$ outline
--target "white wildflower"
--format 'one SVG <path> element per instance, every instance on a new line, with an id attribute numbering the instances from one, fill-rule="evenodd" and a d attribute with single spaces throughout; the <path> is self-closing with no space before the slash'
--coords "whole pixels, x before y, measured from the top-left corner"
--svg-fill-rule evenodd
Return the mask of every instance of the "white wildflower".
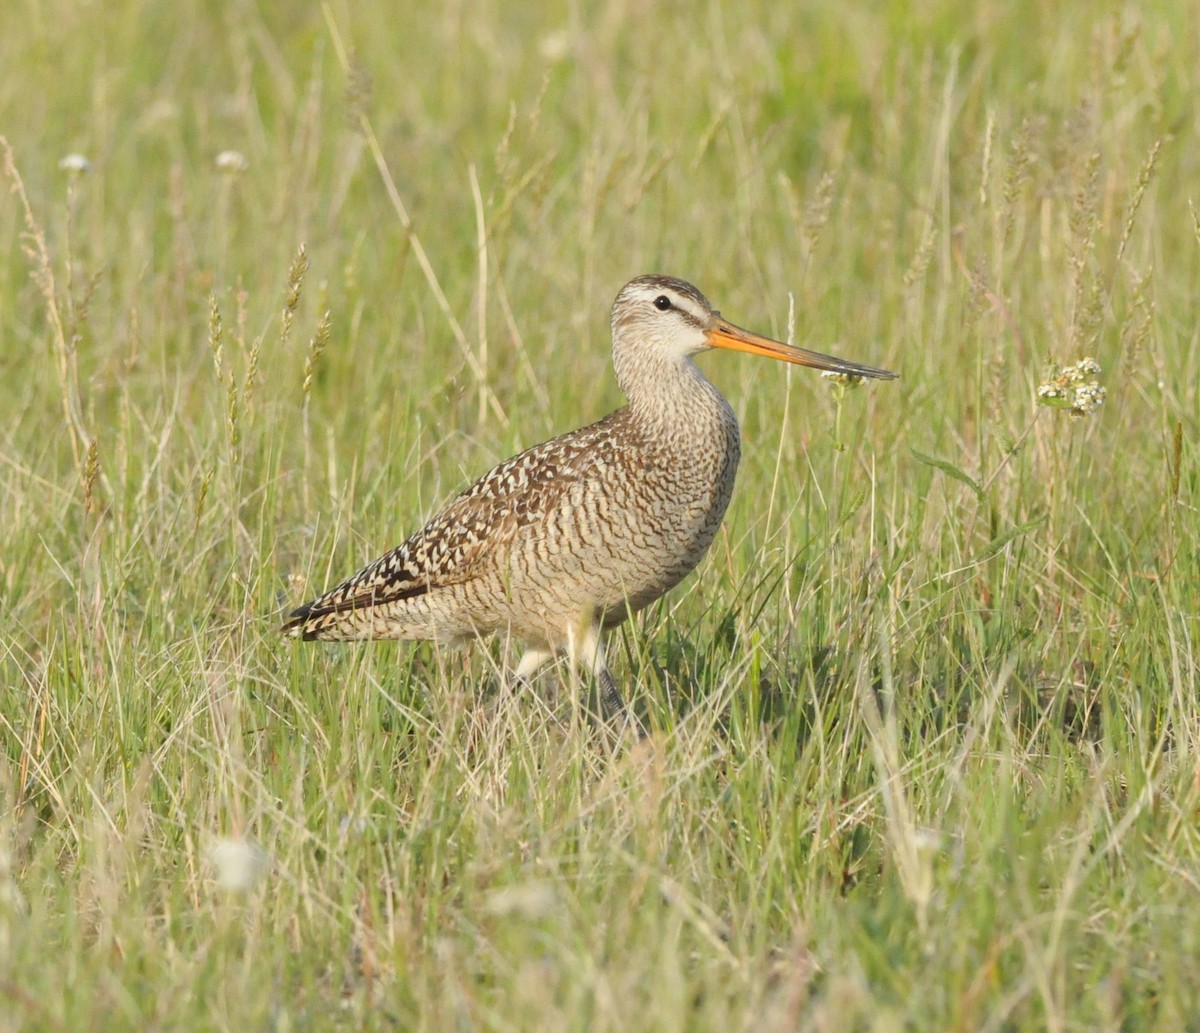
<path id="1" fill-rule="evenodd" d="M 209 858 L 216 869 L 218 886 L 233 892 L 248 892 L 259 882 L 269 867 L 269 857 L 258 845 L 247 839 L 222 838 L 216 841 L 209 851 Z"/>
<path id="2" fill-rule="evenodd" d="M 1088 383 L 1077 386 L 1070 412 L 1073 417 L 1081 417 L 1091 414 L 1104 403 L 1106 396 L 1106 389 L 1098 383 Z"/>
<path id="3" fill-rule="evenodd" d="M 504 918 L 518 917 L 533 921 L 541 920 L 554 912 L 559 906 L 558 898 L 552 887 L 544 882 L 534 881 L 528 883 L 506 886 L 492 891 L 486 898 L 484 904 L 484 911 L 493 917 Z"/>
<path id="4" fill-rule="evenodd" d="M 87 157 L 79 153 L 72 152 L 64 156 L 58 163 L 58 168 L 73 176 L 83 175 L 91 171 L 91 162 Z"/>
<path id="5" fill-rule="evenodd" d="M 1105 402 L 1106 390 L 1095 378 L 1102 372 L 1100 364 L 1093 357 L 1085 357 L 1074 365 L 1054 368 L 1049 379 L 1038 386 L 1037 395 L 1039 404 L 1067 410 L 1071 418 L 1081 418 L 1091 414 Z"/>
<path id="6" fill-rule="evenodd" d="M 538 43 L 538 49 L 543 59 L 550 63 L 557 63 L 570 55 L 571 41 L 567 32 L 561 30 L 551 32 L 541 37 Z"/>
<path id="7" fill-rule="evenodd" d="M 836 385 L 846 388 L 855 388 L 859 386 L 864 382 L 864 378 L 856 374 L 833 371 L 824 371 L 819 375 L 825 379 Z"/>
<path id="8" fill-rule="evenodd" d="M 1038 395 L 1039 399 L 1045 400 L 1047 404 L 1061 400 L 1066 400 L 1070 397 L 1067 388 L 1052 382 L 1040 384 L 1038 391 Z"/>
<path id="9" fill-rule="evenodd" d="M 223 150 L 216 156 L 215 163 L 217 168 L 222 172 L 232 175 L 244 172 L 249 169 L 249 161 L 241 152 L 234 150 Z"/>

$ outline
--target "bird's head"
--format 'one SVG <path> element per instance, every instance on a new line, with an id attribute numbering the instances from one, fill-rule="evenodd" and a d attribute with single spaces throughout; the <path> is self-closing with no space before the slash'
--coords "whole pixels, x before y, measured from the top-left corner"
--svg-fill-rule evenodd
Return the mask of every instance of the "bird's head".
<path id="1" fill-rule="evenodd" d="M 745 352 L 818 369 L 863 377 L 894 379 L 896 374 L 879 368 L 784 344 L 743 329 L 725 320 L 698 289 L 686 281 L 664 275 L 643 275 L 631 281 L 619 292 L 612 309 L 612 332 L 617 360 L 652 354 L 660 361 L 681 362 L 702 351 L 719 348 Z"/>

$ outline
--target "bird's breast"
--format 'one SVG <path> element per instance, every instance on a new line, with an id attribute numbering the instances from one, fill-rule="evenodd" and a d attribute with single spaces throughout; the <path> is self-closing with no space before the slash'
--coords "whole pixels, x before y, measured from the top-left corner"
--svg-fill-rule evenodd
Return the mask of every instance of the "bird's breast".
<path id="1" fill-rule="evenodd" d="M 731 497 L 741 448 L 737 428 L 731 413 L 728 419 L 714 420 L 702 429 L 693 425 L 686 433 L 646 436 L 634 447 L 609 456 L 610 468 L 590 485 L 605 485 L 600 492 L 582 484 L 570 508 L 579 522 L 577 540 L 593 561 L 588 566 L 605 572 L 595 602 L 619 620 L 626 608 L 636 610 L 652 601 L 683 579 L 702 559 L 717 532 Z"/>
<path id="2" fill-rule="evenodd" d="M 597 619 L 609 627 L 653 601 L 687 577 L 703 557 L 716 534 L 731 497 L 740 451 L 738 427 L 727 405 L 689 406 L 686 421 L 643 421 L 629 407 L 582 431 L 569 457 L 559 443 L 556 473 L 538 494 L 537 519 L 515 522 L 510 541 L 481 560 L 502 587 L 503 604 L 485 621 L 490 626 L 541 627 L 544 639 L 554 642 L 565 613 L 571 621 Z"/>

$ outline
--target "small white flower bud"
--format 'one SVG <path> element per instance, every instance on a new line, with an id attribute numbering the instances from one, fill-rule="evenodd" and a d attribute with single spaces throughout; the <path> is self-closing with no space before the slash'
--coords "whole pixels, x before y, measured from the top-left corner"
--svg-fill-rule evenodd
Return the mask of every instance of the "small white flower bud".
<path id="1" fill-rule="evenodd" d="M 249 167 L 248 159 L 241 152 L 234 150 L 224 150 L 217 155 L 215 161 L 216 167 L 222 172 L 233 175 L 247 171 Z"/>
<path id="2" fill-rule="evenodd" d="M 91 163 L 87 157 L 81 154 L 72 152 L 66 155 L 58 163 L 58 167 L 62 170 L 72 175 L 82 175 L 88 173 L 91 169 Z"/>

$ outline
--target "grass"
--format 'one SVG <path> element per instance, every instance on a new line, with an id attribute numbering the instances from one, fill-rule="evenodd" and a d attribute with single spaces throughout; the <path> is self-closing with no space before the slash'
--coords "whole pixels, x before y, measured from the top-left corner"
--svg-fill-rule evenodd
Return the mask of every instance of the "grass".
<path id="1" fill-rule="evenodd" d="M 1039 3 L 816 5 L 413 5 L 413 9 L 129 2 L 120 8 L 25 3 L 0 40 L 5 193 L 0 204 L 0 599 L 0 1029 L 1178 1030 L 1200 1013 L 1200 895 L 1196 285 L 1199 272 L 1196 4 Z M 744 326 L 898 370 L 901 381 L 839 394 L 814 376 L 736 357 L 704 360 L 742 418 L 746 453 L 728 523 L 698 575 L 613 640 L 614 666 L 654 731 L 644 743 L 609 749 L 572 705 L 582 688 L 560 669 L 515 698 L 497 693 L 505 643 L 457 652 L 410 644 L 306 646 L 278 639 L 279 614 L 395 543 L 454 490 L 516 449 L 599 416 L 621 402 L 608 367 L 607 306 L 627 278 L 652 269 L 687 276 Z M 1106 404 L 1081 420 L 1037 404 L 1037 385 L 1089 354 L 1101 364 Z M 91 160 L 87 174 L 57 167 L 70 151 Z M 244 171 L 215 166 L 228 148 L 245 156 Z"/>

